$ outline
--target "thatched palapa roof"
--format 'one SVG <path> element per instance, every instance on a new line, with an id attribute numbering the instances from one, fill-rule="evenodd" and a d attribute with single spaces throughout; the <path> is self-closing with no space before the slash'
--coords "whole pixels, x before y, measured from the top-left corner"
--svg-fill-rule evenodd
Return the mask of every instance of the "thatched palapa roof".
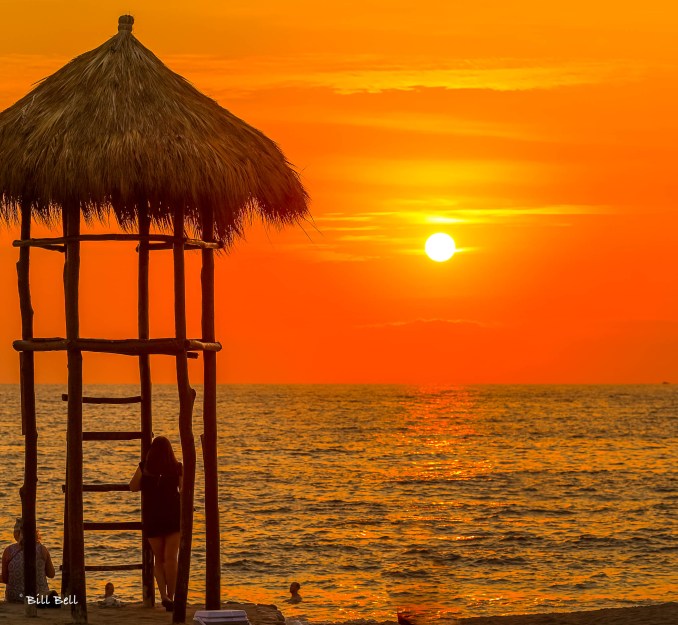
<path id="1" fill-rule="evenodd" d="M 7 220 L 15 217 L 21 203 L 29 204 L 36 217 L 49 222 L 60 216 L 61 207 L 79 207 L 86 218 L 99 218 L 112 209 L 122 227 L 133 227 L 140 211 L 147 211 L 155 225 L 168 226 L 175 208 L 184 206 L 187 226 L 201 232 L 201 214 L 214 210 L 217 239 L 227 244 L 243 232 L 244 226 L 255 214 L 274 224 L 292 223 L 307 215 L 307 195 L 297 175 L 274 142 L 194 88 L 189 82 L 169 69 L 132 34 L 133 17 L 121 16 L 118 34 L 97 48 L 78 57 L 39 83 L 30 93 L 0 114 L 0 189 L 2 214 Z"/>

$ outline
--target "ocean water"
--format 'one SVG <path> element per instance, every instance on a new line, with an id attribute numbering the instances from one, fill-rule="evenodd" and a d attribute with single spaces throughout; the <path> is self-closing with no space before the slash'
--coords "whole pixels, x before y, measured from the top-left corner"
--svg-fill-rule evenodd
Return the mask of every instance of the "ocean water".
<path id="1" fill-rule="evenodd" d="M 223 599 L 276 603 L 287 616 L 316 621 L 358 618 L 394 619 L 397 610 L 444 621 L 453 617 L 600 608 L 674 600 L 678 579 L 677 503 L 678 386 L 655 386 L 223 386 L 219 388 L 220 470 Z M 59 385 L 38 387 L 39 459 L 38 524 L 56 562 L 61 559 L 66 410 Z M 4 477 L 0 491 L 0 541 L 10 543 L 14 517 L 19 515 L 23 465 L 18 386 L 0 386 L 0 449 Z M 138 442 L 84 442 L 86 482 L 128 481 L 138 462 Z M 139 561 L 137 534 L 88 532 L 86 536 L 87 563 Z M 136 520 L 139 516 L 139 496 L 131 493 L 85 493 L 85 520 Z M 85 429 L 138 429 L 138 405 L 119 407 L 85 406 Z M 204 525 L 202 480 L 198 473 L 190 600 L 202 601 L 204 589 Z M 169 436 L 179 452 L 176 390 L 171 386 L 154 387 L 155 433 Z M 110 578 L 124 599 L 140 600 L 140 573 L 88 573 L 89 599 L 97 598 Z M 88 387 L 87 394 L 136 395 L 136 387 Z M 299 581 L 304 602 L 294 607 L 284 604 L 290 581 Z M 194 426 L 201 470 L 199 389 Z"/>

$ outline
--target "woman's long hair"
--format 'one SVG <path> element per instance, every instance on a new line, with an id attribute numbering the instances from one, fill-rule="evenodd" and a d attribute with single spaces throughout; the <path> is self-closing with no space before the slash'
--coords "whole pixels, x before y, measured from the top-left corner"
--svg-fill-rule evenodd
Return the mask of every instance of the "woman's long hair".
<path id="1" fill-rule="evenodd" d="M 14 536 L 16 541 L 22 546 L 24 542 L 23 531 L 23 519 L 17 516 L 14 528 Z M 41 542 L 41 532 L 36 527 L 36 534 L 35 538 L 37 544 Z"/>
<path id="2" fill-rule="evenodd" d="M 161 436 L 157 436 L 153 440 L 146 456 L 145 469 L 150 475 L 171 475 L 175 476 L 180 474 L 180 465 L 176 458 L 171 444 L 168 438 Z"/>

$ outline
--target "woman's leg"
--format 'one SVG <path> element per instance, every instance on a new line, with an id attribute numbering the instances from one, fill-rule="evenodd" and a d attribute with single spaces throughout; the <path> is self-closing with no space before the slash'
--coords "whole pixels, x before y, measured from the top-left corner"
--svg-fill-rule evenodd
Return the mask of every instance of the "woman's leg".
<path id="1" fill-rule="evenodd" d="M 162 600 L 168 599 L 166 574 L 165 569 L 165 536 L 159 537 L 149 537 L 148 541 L 151 546 L 154 556 L 154 573 L 160 594 Z"/>
<path id="2" fill-rule="evenodd" d="M 167 593 L 169 598 L 173 600 L 174 596 L 176 582 L 178 561 L 178 554 L 180 539 L 180 533 L 176 532 L 164 537 L 165 540 L 164 551 L 165 573 L 167 586 Z"/>

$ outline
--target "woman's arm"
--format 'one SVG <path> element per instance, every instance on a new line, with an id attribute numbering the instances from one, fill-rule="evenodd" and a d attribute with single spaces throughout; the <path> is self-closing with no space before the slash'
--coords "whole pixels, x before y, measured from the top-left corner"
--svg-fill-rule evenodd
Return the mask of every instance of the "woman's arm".
<path id="1" fill-rule="evenodd" d="M 183 466 L 181 462 L 179 462 L 178 465 L 179 475 L 179 479 L 178 488 L 180 493 L 182 492 L 183 480 Z"/>
<path id="2" fill-rule="evenodd" d="M 8 566 L 9 564 L 9 548 L 6 548 L 3 553 L 2 558 L 2 565 L 1 572 L 0 583 L 6 583 L 9 578 Z"/>
<path id="3" fill-rule="evenodd" d="M 129 484 L 129 489 L 133 492 L 137 492 L 141 490 L 142 472 L 141 468 L 139 465 L 134 475 Z"/>
<path id="4" fill-rule="evenodd" d="M 41 545 L 45 562 L 45 573 L 47 577 L 51 579 L 55 577 L 55 569 L 49 552 L 47 548 L 43 545 Z"/>

